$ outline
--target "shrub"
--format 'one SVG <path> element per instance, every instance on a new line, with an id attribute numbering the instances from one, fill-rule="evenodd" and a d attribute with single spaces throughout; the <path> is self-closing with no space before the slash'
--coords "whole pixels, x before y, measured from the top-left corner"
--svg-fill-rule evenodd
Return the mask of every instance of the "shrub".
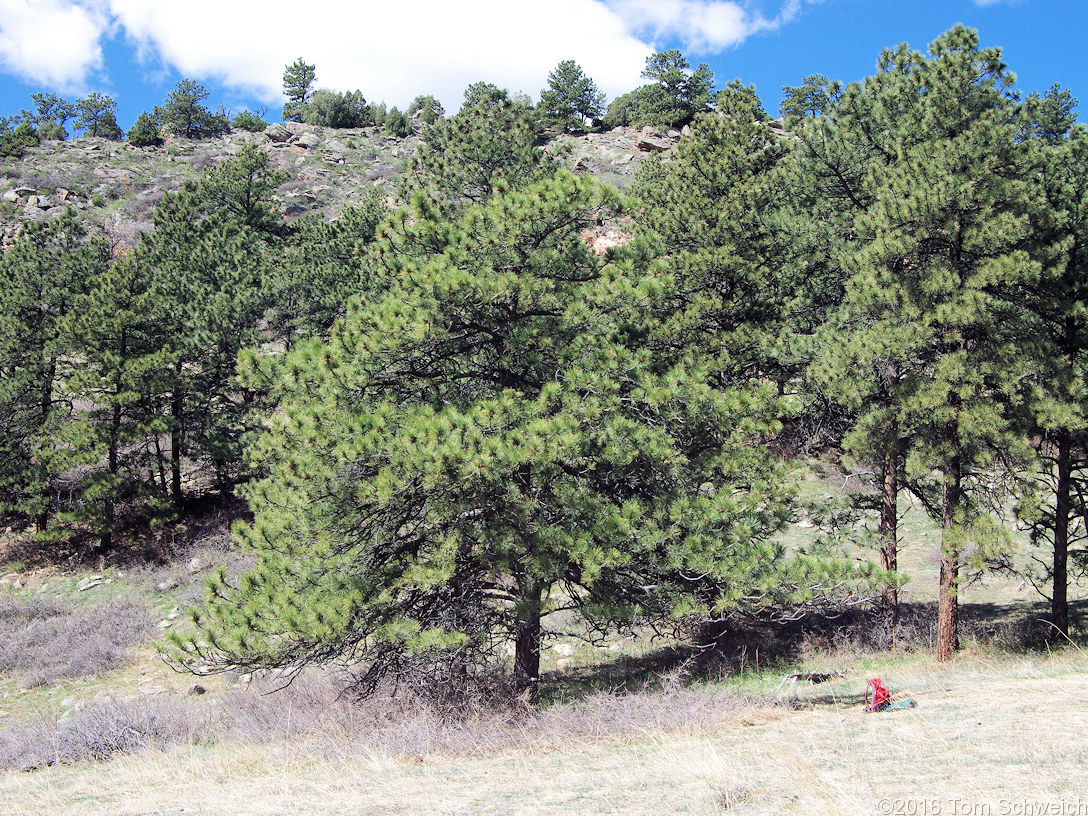
<path id="1" fill-rule="evenodd" d="M 327 89 L 317 89 L 310 100 L 301 107 L 301 121 L 308 124 L 333 128 L 359 128 L 368 125 L 371 120 L 371 113 L 362 94 L 358 91 L 341 93 Z"/>
<path id="2" fill-rule="evenodd" d="M 0 156 L 9 157 L 21 157 L 27 148 L 37 146 L 39 142 L 38 133 L 29 121 L 23 120 L 12 130 L 8 130 L 6 121 L 0 132 Z"/>
<path id="3" fill-rule="evenodd" d="M 164 698 L 123 702 L 111 700 L 94 703 L 62 720 L 55 717 L 43 717 L 38 722 L 11 726 L 0 733 L 0 768 L 27 771 L 51 766 L 105 760 L 115 755 L 150 748 L 162 749 L 171 744 L 207 742 L 215 732 L 206 718 L 201 716 L 194 706 L 184 701 Z"/>
<path id="4" fill-rule="evenodd" d="M 238 130 L 242 130 L 250 132 L 262 132 L 267 128 L 269 123 L 265 122 L 260 116 L 249 111 L 242 111 L 234 116 L 231 122 L 231 127 Z"/>
<path id="5" fill-rule="evenodd" d="M 147 112 L 143 112 L 137 118 L 127 134 L 127 138 L 130 144 L 139 147 L 161 146 L 164 142 L 161 133 L 161 126 L 157 118 Z"/>
<path id="6" fill-rule="evenodd" d="M 84 677 L 98 675 L 124 664 L 127 648 L 150 639 L 154 631 L 153 619 L 149 611 L 126 601 L 113 601 L 81 609 L 75 609 L 52 599 L 38 597 L 27 600 L 12 598 L 0 599 L 0 671 L 15 671 L 22 675 L 29 686 L 45 685 L 63 677 Z"/>

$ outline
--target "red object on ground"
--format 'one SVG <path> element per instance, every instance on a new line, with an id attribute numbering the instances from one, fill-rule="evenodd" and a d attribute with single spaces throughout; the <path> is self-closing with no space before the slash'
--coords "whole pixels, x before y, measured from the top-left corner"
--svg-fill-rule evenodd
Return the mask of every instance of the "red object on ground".
<path id="1" fill-rule="evenodd" d="M 878 712 L 888 707 L 890 703 L 890 692 L 881 682 L 879 678 L 875 678 L 870 680 L 865 693 L 865 710 L 868 712 Z"/>

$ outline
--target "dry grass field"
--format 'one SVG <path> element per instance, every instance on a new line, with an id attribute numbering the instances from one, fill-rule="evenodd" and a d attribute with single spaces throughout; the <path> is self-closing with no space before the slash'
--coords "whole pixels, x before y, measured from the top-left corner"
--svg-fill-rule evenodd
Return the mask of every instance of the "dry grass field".
<path id="1" fill-rule="evenodd" d="M 794 689 L 777 704 L 768 688 L 776 678 L 749 676 L 731 686 L 750 698 L 738 706 L 736 692 L 708 686 L 695 691 L 652 694 L 626 712 L 635 729 L 616 735 L 614 700 L 592 699 L 557 723 L 481 727 L 478 740 L 454 741 L 457 749 L 399 757 L 356 736 L 347 740 L 338 727 L 256 745 L 236 742 L 130 753 L 103 764 L 53 767 L 29 773 L 11 773 L 0 779 L 0 812 L 7 814 L 163 814 L 485 814 L 664 814 L 1084 813 L 1088 806 L 1088 670 L 1084 653 L 1074 649 L 1050 655 L 995 658 L 969 653 L 940 668 L 923 656 L 858 660 L 838 683 Z M 866 715 L 860 701 L 867 676 L 880 674 L 899 698 L 911 697 L 919 704 L 913 709 Z M 601 720 L 599 737 L 571 724 Z"/>
<path id="2" fill-rule="evenodd" d="M 152 648 L 157 633 L 180 622 L 177 610 L 196 599 L 211 562 L 230 558 L 223 536 L 209 538 L 157 567 L 108 567 L 100 572 L 10 562 L 0 584 L 0 770 L 0 816 L 145 816 L 346 814 L 768 814 L 1088 814 L 1088 653 L 1081 642 L 1047 648 L 1039 636 L 1045 609 L 1030 587 L 992 575 L 963 589 L 964 650 L 952 663 L 932 661 L 929 607 L 936 590 L 935 532 L 921 511 L 907 507 L 903 521 L 904 635 L 894 651 L 881 651 L 864 638 L 864 620 L 795 631 L 786 641 L 762 632 L 738 640 L 718 663 L 684 673 L 664 643 L 624 638 L 593 645 L 565 636 L 545 653 L 548 704 L 538 712 L 511 710 L 445 718 L 406 693 L 357 705 L 338 696 L 334 678 L 313 672 L 279 693 L 274 678 L 196 678 L 170 672 Z M 866 715 L 861 704 L 866 681 L 877 676 L 916 708 Z M 842 672 L 842 677 L 820 685 L 782 683 L 793 672 Z M 1084 632 L 1084 589 L 1078 587 L 1075 619 Z"/>

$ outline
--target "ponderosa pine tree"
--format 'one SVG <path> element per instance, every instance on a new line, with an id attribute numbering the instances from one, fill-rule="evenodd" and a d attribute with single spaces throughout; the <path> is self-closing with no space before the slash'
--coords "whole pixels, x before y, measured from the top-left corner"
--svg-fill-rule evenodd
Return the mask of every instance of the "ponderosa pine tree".
<path id="1" fill-rule="evenodd" d="M 62 141 L 67 139 L 68 135 L 65 125 L 75 114 L 75 108 L 71 103 L 51 92 L 41 92 L 30 95 L 35 105 L 35 111 L 22 110 L 22 115 L 24 120 L 31 122 L 37 131 L 39 138 Z"/>
<path id="2" fill-rule="evenodd" d="M 300 56 L 296 61 L 285 68 L 283 76 L 283 91 L 286 101 L 283 107 L 282 115 L 283 121 L 301 121 L 301 114 L 304 107 L 310 100 L 314 83 L 316 79 L 316 72 L 315 65 L 306 63 Z"/>
<path id="3" fill-rule="evenodd" d="M 227 489 L 242 468 L 241 440 L 251 425 L 251 394 L 240 388 L 234 373 L 240 350 L 258 342 L 267 305 L 268 252 L 278 230 L 269 195 L 283 177 L 268 168 L 266 156 L 255 147 L 226 162 L 177 193 L 166 196 L 154 214 L 154 230 L 142 244 L 153 270 L 152 297 L 174 367 L 170 393 L 170 444 L 171 498 L 178 510 L 183 507 L 182 457 L 185 453 L 214 468 L 220 489 Z"/>
<path id="4" fill-rule="evenodd" d="M 847 88 L 831 118 L 839 140 L 859 147 L 835 155 L 868 158 L 863 167 L 848 166 L 849 178 L 864 179 L 861 196 L 854 195 L 850 241 L 841 246 L 841 266 L 852 272 L 833 336 L 823 349 L 834 357 L 840 393 L 857 395 L 856 406 L 865 406 L 854 433 L 855 443 L 879 461 L 897 452 L 888 445 L 901 445 L 912 487 L 942 521 L 942 538 L 937 657 L 946 660 L 958 647 L 958 577 L 966 542 L 985 544 L 991 534 L 981 498 L 994 464 L 1019 446 L 1006 406 L 1016 398 L 1024 372 L 1015 343 L 1015 315 L 1003 295 L 1034 272 L 1022 245 L 1027 233 L 1026 209 L 1029 199 L 1024 148 L 1015 138 L 1010 77 L 997 49 L 979 49 L 977 33 L 958 25 L 931 44 L 928 59 L 904 46 L 883 54 L 877 76 Z M 922 484 L 933 471 L 941 474 L 935 498 Z"/>
<path id="5" fill-rule="evenodd" d="M 219 216 L 229 218 L 267 239 L 273 239 L 282 232 L 283 218 L 272 199 L 273 194 L 290 177 L 288 173 L 270 169 L 268 153 L 253 143 L 245 145 L 234 157 L 207 171 L 200 180 L 198 189 L 206 208 Z"/>
<path id="6" fill-rule="evenodd" d="M 693 360 L 677 359 L 658 372 L 647 349 L 631 349 L 624 322 L 635 319 L 660 284 L 594 254 L 579 234 L 615 207 L 614 195 L 585 180 L 562 174 L 464 207 L 452 223 L 422 196 L 402 229 L 440 235 L 442 239 L 386 233 L 384 252 L 407 247 L 410 256 L 383 266 L 402 270 L 382 297 L 356 302 L 327 344 L 301 343 L 278 364 L 280 405 L 254 453 L 269 475 L 246 490 L 256 518 L 239 534 L 257 556 L 256 568 L 234 587 L 220 574 L 195 618 L 199 634 L 179 642 L 181 659 L 203 668 L 283 666 L 342 661 L 354 667 L 361 690 L 370 690 L 381 676 L 420 662 L 461 672 L 492 653 L 495 638 L 513 642 L 515 679 L 533 695 L 548 614 L 570 608 L 597 625 L 771 606 L 811 590 L 786 580 L 795 565 L 766 536 L 782 521 L 780 495 L 757 440 L 774 429 L 775 390 L 763 383 L 723 389 Z"/>
<path id="7" fill-rule="evenodd" d="M 298 339 L 312 337 L 326 338 L 336 319 L 344 315 L 353 296 L 367 290 L 371 280 L 364 273 L 366 256 L 388 211 L 380 196 L 375 192 L 358 203 L 342 209 L 334 221 L 327 221 L 319 213 L 293 221 L 281 253 L 274 259 L 269 280 L 269 297 L 270 311 L 267 317 L 271 334 L 289 345 Z"/>
<path id="8" fill-rule="evenodd" d="M 60 441 L 78 453 L 84 464 L 80 487 L 81 502 L 64 516 L 88 524 L 99 537 L 101 551 L 109 550 L 118 527 L 117 509 L 122 503 L 149 502 L 154 506 L 164 504 L 167 493 L 159 439 L 168 426 L 162 409 L 173 371 L 173 361 L 162 336 L 153 298 L 151 269 L 143 252 L 137 251 L 113 260 L 91 281 L 87 291 L 76 298 L 62 328 L 79 361 L 65 376 L 64 393 L 85 403 L 85 407 L 75 412 L 59 435 Z"/>
<path id="9" fill-rule="evenodd" d="M 0 255 L 0 275 L 5 283 L 0 289 L 0 420 L 3 424 L 0 445 L 0 507 L 34 521 L 38 532 L 43 534 L 55 509 L 55 483 L 58 476 L 78 461 L 77 453 L 58 439 L 69 422 L 74 405 L 60 393 L 60 385 L 74 356 L 62 325 L 80 294 L 96 280 L 108 262 L 109 250 L 103 240 L 86 241 L 86 233 L 70 210 L 57 219 L 25 226 L 12 247 Z"/>
<path id="10" fill-rule="evenodd" d="M 507 92 L 487 83 L 476 83 L 465 91 L 465 103 L 456 115 L 439 121 L 423 133 L 423 143 L 412 160 L 401 193 L 405 199 L 418 192 L 447 206 L 457 206 L 485 201 L 495 190 L 523 186 L 553 175 L 558 166 L 558 160 L 541 150 L 533 110 L 510 99 Z"/>
<path id="11" fill-rule="evenodd" d="M 663 312 L 651 342 L 681 355 L 694 346 L 717 358 L 716 371 L 730 371 L 731 383 L 766 378 L 785 386 L 796 366 L 787 360 L 781 335 L 801 327 L 787 328 L 791 299 L 785 275 L 787 246 L 776 240 L 775 201 L 780 198 L 772 176 L 787 147 L 772 130 L 753 89 L 734 84 L 720 95 L 719 111 L 695 120 L 690 137 L 679 144 L 668 162 L 644 162 L 636 182 L 640 235 L 649 245 L 645 251 L 663 261 L 672 284 L 655 306 Z"/>
<path id="12" fill-rule="evenodd" d="M 124 135 L 116 120 L 117 103 L 110 96 L 96 92 L 92 92 L 87 96 L 78 100 L 75 105 L 76 122 L 74 127 L 78 131 L 84 131 L 86 136 L 113 139 L 121 139 Z"/>
<path id="13" fill-rule="evenodd" d="M 899 71 L 910 70 L 908 63 L 901 63 L 893 70 L 886 68 L 844 93 L 841 85 L 819 75 L 806 77 L 804 86 L 784 89 L 783 111 L 794 145 L 786 170 L 792 195 L 788 197 L 794 244 L 807 256 L 799 265 L 809 279 L 820 282 L 821 295 L 813 299 L 824 318 L 813 338 L 805 390 L 824 419 L 833 442 L 848 452 L 848 464 L 873 473 L 879 492 L 874 509 L 879 512 L 877 539 L 881 568 L 888 577 L 881 598 L 882 616 L 893 634 L 898 610 L 897 582 L 899 501 L 906 445 L 898 418 L 899 356 L 906 353 L 887 326 L 870 326 L 867 302 L 856 309 L 846 298 L 847 284 L 854 272 L 853 258 L 859 247 L 854 222 L 866 219 L 875 204 L 875 191 L 869 181 L 870 167 L 885 167 L 894 157 L 868 127 L 878 110 L 909 108 L 912 87 L 899 81 Z M 870 499 L 861 494 L 855 501 L 865 507 Z"/>
<path id="14" fill-rule="evenodd" d="M 603 115 L 605 95 L 574 60 L 563 60 L 548 74 L 548 88 L 542 90 L 538 107 L 546 124 L 567 131 L 580 131 Z"/>
<path id="15" fill-rule="evenodd" d="M 1084 554 L 1085 529 L 1074 522 L 1088 516 L 1085 500 L 1088 436 L 1088 317 L 1084 305 L 1088 300 L 1088 133 L 1083 126 L 1073 126 L 1069 93 L 1054 88 L 1042 99 L 1027 99 L 1024 113 L 1028 120 L 1028 138 L 1035 151 L 1042 205 L 1033 211 L 1034 252 L 1043 264 L 1039 278 L 1026 280 L 1017 292 L 1017 301 L 1030 317 L 1023 337 L 1035 366 L 1029 408 L 1031 427 L 1038 440 L 1044 496 L 1041 501 L 1023 501 L 1020 513 L 1029 522 L 1033 543 L 1048 545 L 1049 558 L 1035 560 L 1042 568 L 1031 573 L 1032 582 L 1044 592 L 1049 584 L 1052 624 L 1061 636 L 1069 635 L 1068 587 L 1071 573 L 1082 573 L 1088 566 Z M 1070 552 L 1081 556 L 1070 570 Z"/>
<path id="16" fill-rule="evenodd" d="M 154 111 L 155 117 L 167 132 L 192 139 L 217 137 L 229 131 L 230 127 L 226 116 L 220 113 L 214 113 L 202 104 L 210 95 L 205 87 L 194 80 L 186 78 L 178 82 L 174 90 L 169 94 L 162 107 L 156 107 Z"/>
<path id="17" fill-rule="evenodd" d="M 427 125 L 433 124 L 445 115 L 445 110 L 440 101 L 432 95 L 419 95 L 413 99 L 406 112 L 409 117 L 418 116 L 421 122 Z"/>
<path id="18" fill-rule="evenodd" d="M 714 72 L 704 63 L 692 69 L 687 59 L 676 48 L 648 56 L 642 76 L 655 81 L 616 98 L 610 105 L 604 120 L 607 127 L 652 125 L 657 127 L 678 128 L 690 123 L 696 115 L 709 109 L 713 96 Z"/>

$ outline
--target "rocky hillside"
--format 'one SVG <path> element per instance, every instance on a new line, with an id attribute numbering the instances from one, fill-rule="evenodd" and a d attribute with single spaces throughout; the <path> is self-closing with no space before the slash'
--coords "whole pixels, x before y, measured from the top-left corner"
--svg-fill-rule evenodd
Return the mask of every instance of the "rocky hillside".
<path id="1" fill-rule="evenodd" d="M 390 197 L 420 141 L 418 136 L 395 138 L 375 128 L 337 130 L 295 123 L 274 124 L 261 133 L 235 132 L 217 140 L 199 141 L 173 137 L 162 147 L 135 147 L 125 143 L 87 137 L 66 142 L 44 142 L 21 158 L 0 164 L 0 240 L 7 243 L 22 222 L 53 218 L 69 206 L 77 210 L 84 222 L 101 229 L 117 244 L 132 244 L 141 230 L 150 230 L 152 214 L 165 193 L 179 188 L 189 179 L 239 151 L 248 143 L 259 143 L 269 154 L 273 167 L 291 174 L 276 196 L 287 218 L 317 211 L 330 218 L 369 187 L 380 186 Z M 590 174 L 622 189 L 630 183 L 639 162 L 651 153 L 669 151 L 682 134 L 618 128 L 612 132 L 556 136 L 545 147 L 551 151 L 566 145 L 566 160 L 573 171 Z"/>

